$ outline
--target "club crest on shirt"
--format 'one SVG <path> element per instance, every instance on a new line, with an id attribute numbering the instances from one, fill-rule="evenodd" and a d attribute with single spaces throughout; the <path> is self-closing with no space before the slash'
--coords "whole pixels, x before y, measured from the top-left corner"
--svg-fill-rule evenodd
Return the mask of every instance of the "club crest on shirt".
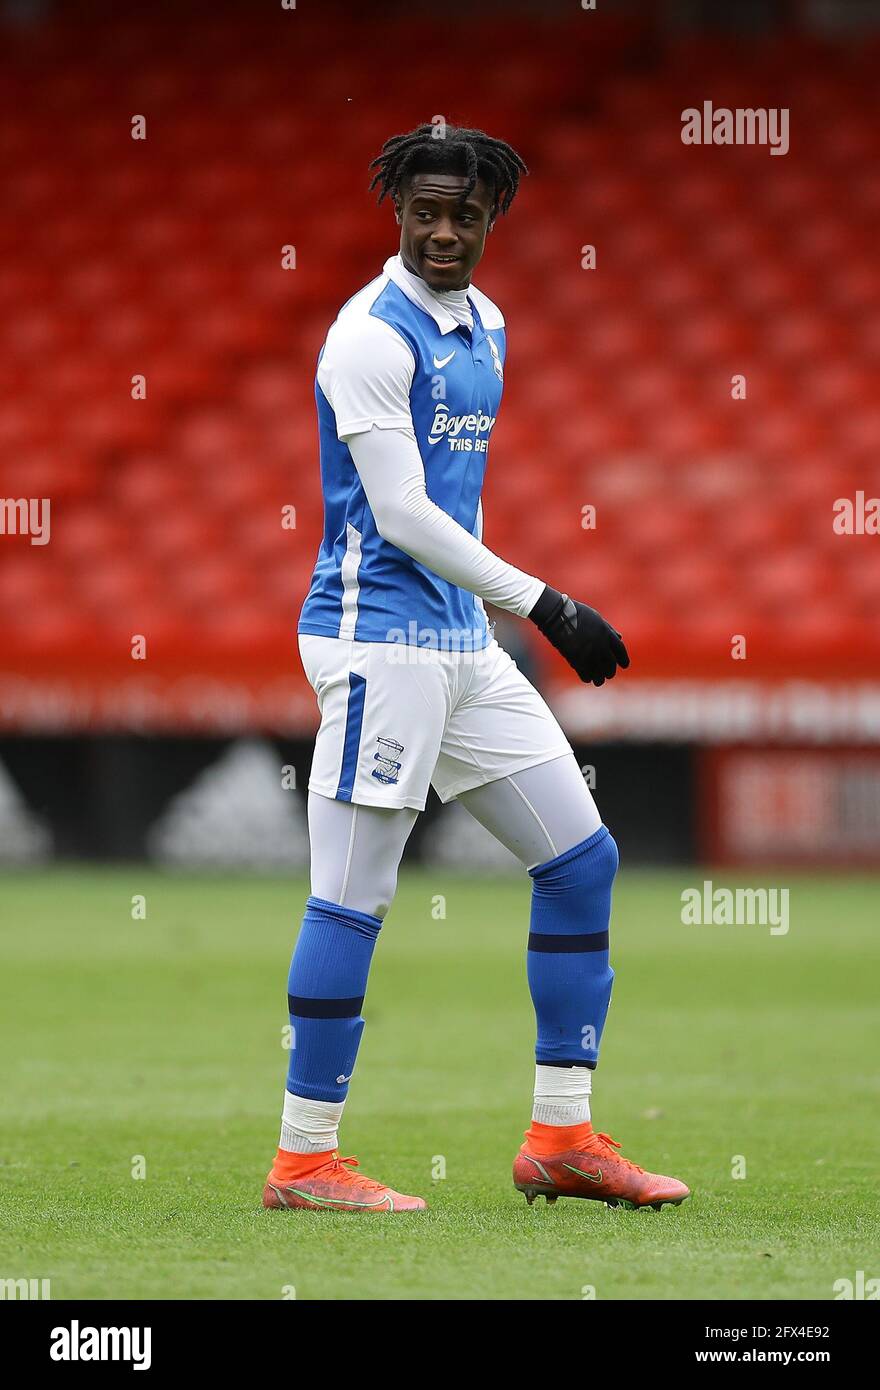
<path id="1" fill-rule="evenodd" d="M 402 765 L 398 759 L 400 754 L 404 751 L 404 746 L 400 744 L 394 739 L 385 737 L 376 737 L 378 747 L 373 756 L 378 765 L 372 770 L 372 776 L 385 785 L 397 784 L 398 778 Z"/>

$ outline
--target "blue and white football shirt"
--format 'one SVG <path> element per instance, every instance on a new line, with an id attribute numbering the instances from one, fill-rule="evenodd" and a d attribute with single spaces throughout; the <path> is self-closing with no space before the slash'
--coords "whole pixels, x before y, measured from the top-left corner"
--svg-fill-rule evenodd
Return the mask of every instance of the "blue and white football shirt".
<path id="1" fill-rule="evenodd" d="M 424 465 L 428 498 L 479 540 L 482 532 L 481 494 L 490 438 L 501 400 L 506 341 L 501 311 L 473 285 L 466 292 L 474 316 L 471 334 L 394 256 L 385 263 L 381 274 L 346 303 L 331 328 L 319 357 L 316 384 L 321 472 L 324 503 L 324 533 L 309 591 L 300 616 L 298 633 L 376 642 L 403 641 L 420 645 L 441 645 L 443 632 L 455 633 L 459 650 L 483 648 L 489 641 L 488 623 L 480 598 L 443 579 L 380 536 L 345 439 L 373 427 L 413 429 Z"/>

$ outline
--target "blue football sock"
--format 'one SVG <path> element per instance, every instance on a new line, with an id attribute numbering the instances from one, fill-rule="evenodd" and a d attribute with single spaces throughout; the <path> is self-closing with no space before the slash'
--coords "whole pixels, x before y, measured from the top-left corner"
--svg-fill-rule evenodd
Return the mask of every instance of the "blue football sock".
<path id="1" fill-rule="evenodd" d="M 379 918 L 310 896 L 292 959 L 288 985 L 288 1002 L 292 1035 L 287 1091 L 309 1099 L 340 1102 L 346 1097 L 364 1024 L 361 1012 L 373 950 L 382 924 Z"/>
<path id="2" fill-rule="evenodd" d="M 612 883 L 618 866 L 617 844 L 604 824 L 592 836 L 555 858 L 528 871 L 533 880 L 531 923 L 527 961 L 529 985 L 537 1021 L 536 1060 L 539 1064 L 595 1067 L 615 974 L 609 965 L 609 928 Z"/>

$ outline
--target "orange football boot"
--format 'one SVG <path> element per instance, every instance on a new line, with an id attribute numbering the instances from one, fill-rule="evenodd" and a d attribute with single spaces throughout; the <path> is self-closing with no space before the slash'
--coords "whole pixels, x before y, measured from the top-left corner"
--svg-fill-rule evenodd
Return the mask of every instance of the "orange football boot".
<path id="1" fill-rule="evenodd" d="M 358 1165 L 357 1157 L 340 1158 L 338 1152 L 333 1151 L 327 1161 L 301 1176 L 282 1179 L 276 1177 L 274 1171 L 269 1173 L 263 1192 L 263 1207 L 273 1209 L 335 1210 L 355 1213 L 368 1212 L 385 1212 L 394 1213 L 424 1210 L 427 1204 L 423 1198 L 400 1194 L 389 1187 L 353 1171 Z"/>
<path id="2" fill-rule="evenodd" d="M 616 1152 L 621 1146 L 606 1133 L 590 1134 L 575 1147 L 553 1154 L 531 1152 L 528 1138 L 519 1151 L 513 1165 L 514 1186 L 524 1193 L 528 1204 L 532 1205 L 537 1195 L 544 1195 L 548 1203 L 555 1203 L 559 1196 L 599 1200 L 611 1207 L 619 1206 L 632 1210 L 650 1207 L 657 1211 L 665 1202 L 678 1206 L 690 1195 L 689 1188 L 677 1179 L 648 1172 Z"/>

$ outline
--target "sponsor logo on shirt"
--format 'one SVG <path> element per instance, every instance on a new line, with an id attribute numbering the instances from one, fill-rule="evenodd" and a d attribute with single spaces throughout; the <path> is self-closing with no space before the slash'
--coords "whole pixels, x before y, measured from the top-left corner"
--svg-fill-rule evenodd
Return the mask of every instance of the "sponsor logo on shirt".
<path id="1" fill-rule="evenodd" d="M 450 415 L 446 403 L 439 400 L 436 405 L 434 417 L 428 437 L 428 444 L 435 444 L 446 437 L 452 450 L 485 452 L 488 447 L 488 436 L 494 426 L 497 417 L 482 413 L 463 415 Z M 480 438 L 483 434 L 487 438 Z"/>

